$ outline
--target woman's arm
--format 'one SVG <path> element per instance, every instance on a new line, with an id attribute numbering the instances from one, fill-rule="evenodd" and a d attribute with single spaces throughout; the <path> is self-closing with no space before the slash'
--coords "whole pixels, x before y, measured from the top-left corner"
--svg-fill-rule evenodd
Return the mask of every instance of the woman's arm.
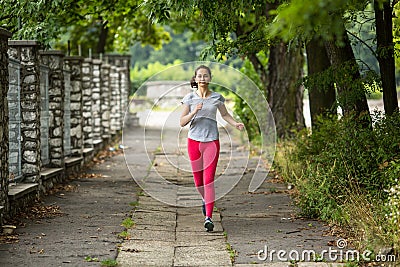
<path id="1" fill-rule="evenodd" d="M 236 122 L 234 119 L 227 110 L 225 104 L 220 104 L 218 108 L 220 112 L 222 118 L 231 125 L 239 130 L 243 130 L 244 128 L 244 124 L 242 123 Z"/>
<path id="2" fill-rule="evenodd" d="M 203 104 L 201 103 L 196 106 L 196 109 L 191 112 L 188 105 L 183 104 L 183 108 L 180 119 L 180 126 L 183 127 L 187 125 L 197 113 L 202 107 Z"/>

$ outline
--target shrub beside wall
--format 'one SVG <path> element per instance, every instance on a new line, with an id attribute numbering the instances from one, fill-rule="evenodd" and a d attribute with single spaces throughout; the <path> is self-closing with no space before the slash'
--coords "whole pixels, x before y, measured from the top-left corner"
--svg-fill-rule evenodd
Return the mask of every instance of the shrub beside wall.
<path id="1" fill-rule="evenodd" d="M 359 124 L 355 118 L 350 116 L 339 119 L 335 118 L 321 119 L 312 134 L 308 132 L 301 132 L 295 139 L 279 144 L 276 163 L 287 182 L 295 184 L 296 190 L 296 200 L 301 210 L 303 215 L 313 218 L 319 218 L 343 226 L 354 239 L 358 241 L 358 246 L 393 247 L 398 253 L 399 249 L 400 210 L 399 206 L 400 192 L 399 182 L 400 172 L 400 114 L 397 113 L 390 117 L 385 117 L 382 113 L 377 112 L 372 114 L 373 122 L 373 130 L 366 128 Z"/>

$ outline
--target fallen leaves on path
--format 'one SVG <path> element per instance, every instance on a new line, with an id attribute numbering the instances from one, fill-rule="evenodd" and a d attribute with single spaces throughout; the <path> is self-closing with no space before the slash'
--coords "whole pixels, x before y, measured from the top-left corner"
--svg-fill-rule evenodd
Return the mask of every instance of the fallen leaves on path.
<path id="1" fill-rule="evenodd" d="M 6 222 L 8 224 L 17 226 L 17 228 L 26 226 L 22 219 L 34 221 L 39 223 L 41 219 L 45 219 L 52 218 L 65 215 L 64 214 L 59 206 L 55 205 L 45 205 L 38 202 L 24 211 L 23 212 L 19 212 L 16 216 Z M 18 234 L 2 234 L 0 237 L 0 244 L 8 244 L 15 243 L 19 242 Z M 41 237 L 46 236 L 42 232 Z"/>
<path id="2" fill-rule="evenodd" d="M 56 185 L 47 192 L 48 195 L 53 195 L 60 192 L 77 192 L 78 190 L 77 185 L 69 184 L 60 184 Z"/>
<path id="3" fill-rule="evenodd" d="M 4 234 L 0 235 L 0 244 L 9 244 L 18 243 L 19 241 L 18 234 L 13 234 L 5 235 L 7 234 Z"/>
<path id="4" fill-rule="evenodd" d="M 278 194 L 282 193 L 289 194 L 290 192 L 289 190 L 271 189 L 268 191 L 251 192 L 245 192 L 244 194 L 258 195 L 261 194 L 267 195 L 274 194 Z"/>
<path id="5" fill-rule="evenodd" d="M 116 145 L 113 147 L 108 148 L 110 149 L 106 149 L 101 151 L 93 158 L 92 162 L 95 164 L 99 164 L 104 163 L 104 161 L 108 158 L 114 157 L 114 156 L 122 154 L 124 150 L 123 149 L 122 145 Z"/>
<path id="6" fill-rule="evenodd" d="M 60 207 L 56 205 L 50 205 L 36 204 L 28 209 L 26 212 L 22 213 L 22 217 L 27 219 L 34 220 L 40 219 L 51 218 L 64 215 L 64 213 L 62 212 Z"/>
<path id="7" fill-rule="evenodd" d="M 103 174 L 97 173 L 83 173 L 78 177 L 83 178 L 102 178 L 103 176 Z"/>

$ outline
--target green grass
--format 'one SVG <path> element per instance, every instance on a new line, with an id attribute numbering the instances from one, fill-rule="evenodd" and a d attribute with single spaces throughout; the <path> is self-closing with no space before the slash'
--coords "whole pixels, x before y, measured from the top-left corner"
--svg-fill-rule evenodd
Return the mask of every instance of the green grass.
<path id="1" fill-rule="evenodd" d="M 116 260 L 112 259 L 108 259 L 101 261 L 101 266 L 105 266 L 110 267 L 117 266 L 118 264 L 118 262 Z"/>
<path id="2" fill-rule="evenodd" d="M 122 232 L 118 234 L 118 237 L 125 239 L 129 239 L 130 237 L 130 233 L 129 235 L 128 231 L 122 231 Z"/>
<path id="3" fill-rule="evenodd" d="M 133 207 L 137 207 L 139 204 L 139 202 L 137 201 L 132 201 L 134 202 L 130 202 L 129 205 Z"/>
<path id="4" fill-rule="evenodd" d="M 89 256 L 86 256 L 85 259 L 85 261 L 90 262 L 97 262 L 100 260 L 98 258 Z"/>
<path id="5" fill-rule="evenodd" d="M 121 225 L 125 227 L 126 229 L 130 229 L 135 226 L 135 222 L 132 220 L 133 219 L 129 217 L 123 220 Z"/>

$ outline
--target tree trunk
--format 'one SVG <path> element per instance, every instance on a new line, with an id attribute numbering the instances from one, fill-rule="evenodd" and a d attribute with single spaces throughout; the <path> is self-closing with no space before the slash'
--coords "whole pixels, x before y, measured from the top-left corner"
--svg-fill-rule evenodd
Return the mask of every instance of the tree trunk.
<path id="1" fill-rule="evenodd" d="M 317 117 L 321 115 L 336 114 L 336 109 L 334 109 L 334 105 L 336 100 L 336 96 L 335 89 L 333 84 L 316 84 L 312 82 L 312 87 L 308 88 L 309 96 L 309 100 L 311 119 L 313 129 L 316 125 Z M 316 75 L 320 74 L 326 70 L 331 66 L 329 58 L 324 45 L 321 38 L 315 37 L 306 44 L 307 61 L 308 71 L 308 76 L 312 79 Z"/>
<path id="2" fill-rule="evenodd" d="M 392 10 L 389 0 L 383 1 L 383 7 L 381 8 L 379 3 L 375 0 L 374 3 L 375 17 L 377 41 L 377 57 L 379 64 L 382 83 L 385 114 L 392 115 L 398 108 L 398 104 L 396 88 L 395 73 L 394 47 L 393 40 L 392 15 Z"/>
<path id="3" fill-rule="evenodd" d="M 274 117 L 277 135 L 278 137 L 282 138 L 290 134 L 293 129 L 300 129 L 305 127 L 303 112 L 303 88 L 299 82 L 302 77 L 302 70 L 304 63 L 304 57 L 302 53 L 302 49 L 292 47 L 289 51 L 287 44 L 283 42 L 278 42 L 270 47 L 268 66 L 268 70 L 267 99 Z"/>
<path id="4" fill-rule="evenodd" d="M 339 104 L 342 108 L 344 115 L 354 112 L 358 115 L 369 114 L 369 109 L 364 88 L 362 83 L 358 65 L 353 52 L 350 41 L 343 25 L 343 33 L 342 40 L 343 44 L 339 46 L 338 41 L 334 39 L 334 40 L 325 42 L 325 47 L 331 63 L 336 73 L 336 85 L 338 93 L 338 98 Z"/>
<path id="5" fill-rule="evenodd" d="M 104 22 L 102 19 L 101 21 L 99 39 L 99 41 L 97 45 L 97 54 L 103 54 L 104 56 L 106 43 L 107 41 L 108 31 L 107 22 Z"/>
<path id="6" fill-rule="evenodd" d="M 267 71 L 262 63 L 258 58 L 256 54 L 252 53 L 253 54 L 249 54 L 248 57 L 249 60 L 252 64 L 259 77 L 262 84 L 265 85 L 268 83 L 268 78 Z"/>

